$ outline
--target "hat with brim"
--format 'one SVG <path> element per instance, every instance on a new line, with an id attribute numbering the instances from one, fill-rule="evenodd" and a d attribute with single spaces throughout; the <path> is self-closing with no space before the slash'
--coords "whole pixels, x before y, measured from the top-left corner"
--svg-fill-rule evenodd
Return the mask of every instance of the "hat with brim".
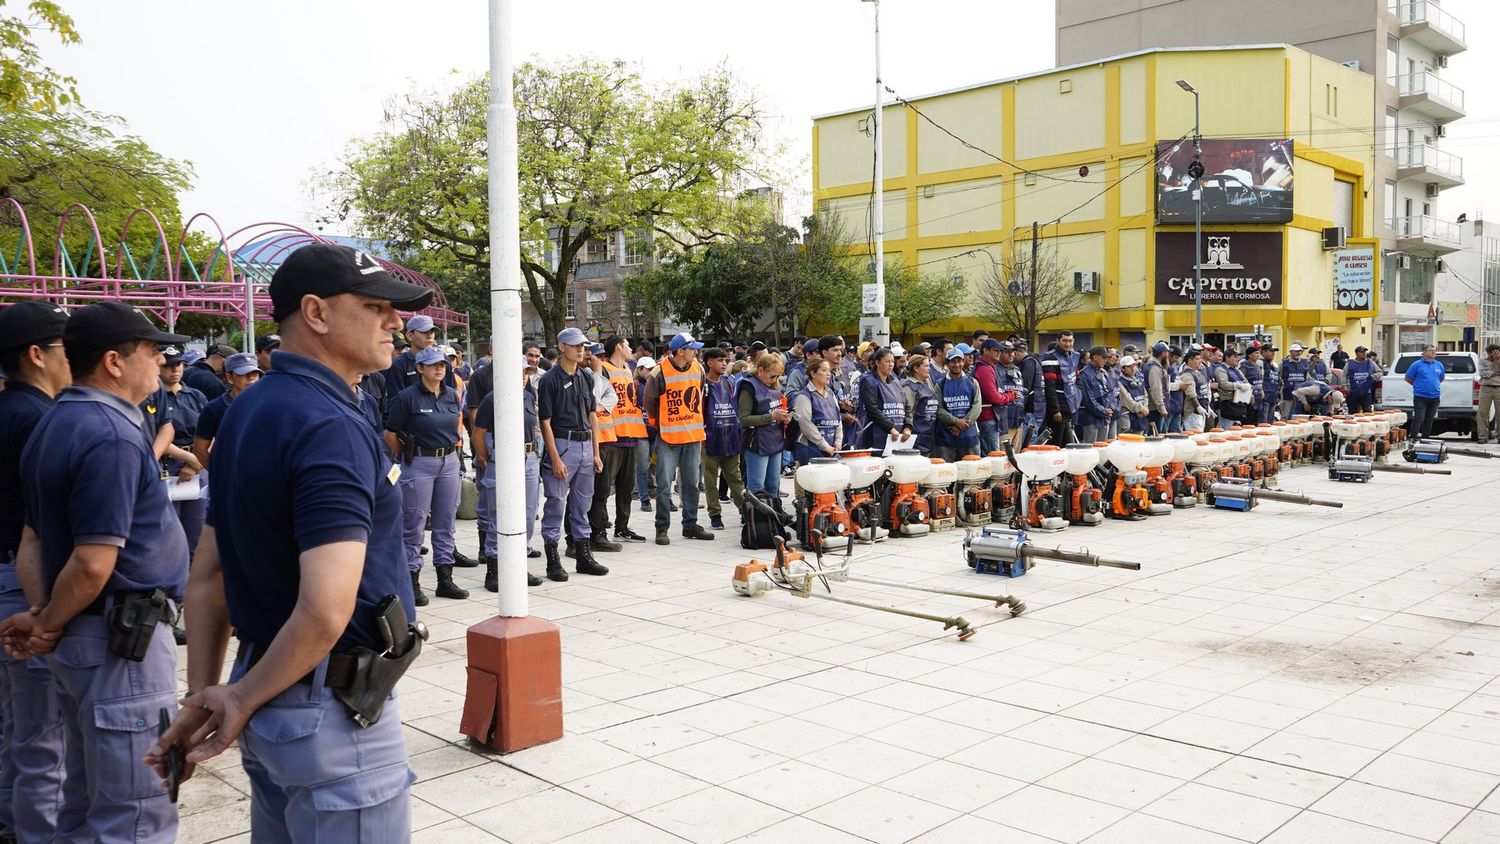
<path id="1" fill-rule="evenodd" d="M 584 332 L 576 327 L 568 327 L 559 332 L 555 338 L 559 346 L 573 346 L 584 345 L 590 343 Z"/>
<path id="2" fill-rule="evenodd" d="M 415 356 L 415 362 L 420 365 L 446 364 L 447 360 L 441 350 L 436 347 L 428 347 L 418 352 Z"/>
<path id="3" fill-rule="evenodd" d="M 333 243 L 313 243 L 301 247 L 290 253 L 274 273 L 269 289 L 272 305 L 272 318 L 280 322 L 298 310 L 304 297 L 308 295 L 327 297 L 348 293 L 371 299 L 388 302 L 398 310 L 409 311 L 421 310 L 429 305 L 435 293 L 431 288 L 398 280 L 387 269 L 366 253 Z"/>
<path id="4" fill-rule="evenodd" d="M 171 345 L 159 350 L 163 357 L 162 366 L 173 366 L 184 363 L 184 353 L 181 347 L 175 345 Z"/>
<path id="5" fill-rule="evenodd" d="M 64 329 L 63 338 L 66 349 L 70 354 L 105 349 L 133 341 L 146 341 L 158 344 L 185 344 L 190 337 L 161 331 L 140 311 L 118 302 L 99 302 L 79 309 L 70 317 Z"/>
<path id="6" fill-rule="evenodd" d="M 67 312 L 54 304 L 32 301 L 27 301 L 14 304 L 0 310 L 0 352 L 18 348 L 23 349 L 63 336 L 68 317 Z"/>
<path id="7" fill-rule="evenodd" d="M 237 353 L 226 358 L 224 367 L 226 372 L 239 376 L 247 375 L 252 372 L 261 372 L 256 357 L 250 353 Z"/>

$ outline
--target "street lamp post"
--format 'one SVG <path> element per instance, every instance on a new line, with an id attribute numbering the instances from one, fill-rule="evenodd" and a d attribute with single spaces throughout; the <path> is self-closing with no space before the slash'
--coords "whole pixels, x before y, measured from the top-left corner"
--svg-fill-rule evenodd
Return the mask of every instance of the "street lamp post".
<path id="1" fill-rule="evenodd" d="M 884 241 L 883 174 L 883 80 L 881 69 L 880 0 L 861 0 L 874 6 L 874 18 L 875 100 L 872 129 L 874 151 L 872 196 L 874 281 L 877 293 L 874 305 L 865 315 L 883 319 L 886 313 L 883 256 Z M 876 339 L 882 346 L 889 342 L 888 329 L 876 327 Z"/>
<path id="2" fill-rule="evenodd" d="M 1195 211 L 1194 297 L 1195 311 L 1195 342 L 1203 343 L 1202 306 L 1202 209 L 1201 180 L 1204 171 L 1201 161 L 1201 147 L 1199 93 L 1187 80 L 1179 79 L 1176 84 L 1194 97 L 1194 165 L 1188 169 L 1193 178 L 1192 188 Z"/>

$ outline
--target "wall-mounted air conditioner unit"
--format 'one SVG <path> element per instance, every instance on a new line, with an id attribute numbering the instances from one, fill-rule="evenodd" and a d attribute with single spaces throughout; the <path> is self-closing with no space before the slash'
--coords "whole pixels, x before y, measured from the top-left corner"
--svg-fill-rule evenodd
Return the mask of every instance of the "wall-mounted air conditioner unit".
<path id="1" fill-rule="evenodd" d="M 1447 126 L 1440 124 L 1433 125 L 1434 133 L 1434 137 L 1441 139 L 1447 137 Z"/>
<path id="2" fill-rule="evenodd" d="M 1400 255 L 1397 259 L 1397 268 L 1401 270 L 1408 270 L 1412 268 L 1412 260 L 1410 256 L 1406 255 Z"/>
<path id="3" fill-rule="evenodd" d="M 1335 226 L 1322 229 L 1322 248 L 1325 250 L 1333 250 L 1343 248 L 1346 244 L 1346 232 L 1342 226 Z"/>
<path id="4" fill-rule="evenodd" d="M 1426 186 L 1425 196 L 1428 198 L 1436 198 L 1440 195 L 1441 189 L 1439 185 L 1435 183 L 1427 183 Z"/>
<path id="5" fill-rule="evenodd" d="M 1074 272 L 1073 277 L 1074 287 L 1076 292 L 1085 293 L 1094 293 L 1098 292 L 1099 286 L 1099 274 L 1096 272 Z"/>
<path id="6" fill-rule="evenodd" d="M 1438 55 L 1434 57 L 1434 66 L 1437 68 L 1448 68 L 1448 57 L 1444 55 Z"/>

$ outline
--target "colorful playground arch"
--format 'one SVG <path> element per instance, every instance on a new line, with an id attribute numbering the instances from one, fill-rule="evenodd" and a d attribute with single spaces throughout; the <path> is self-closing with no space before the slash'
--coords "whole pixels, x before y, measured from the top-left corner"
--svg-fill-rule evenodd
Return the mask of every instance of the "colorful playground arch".
<path id="1" fill-rule="evenodd" d="M 169 327 L 183 314 L 198 313 L 231 317 L 245 326 L 247 319 L 270 320 L 268 287 L 275 270 L 287 254 L 308 243 L 335 241 L 289 223 L 260 222 L 226 233 L 214 217 L 203 212 L 190 216 L 173 244 L 156 215 L 148 209 L 136 208 L 127 216 L 116 241 L 107 248 L 91 209 L 77 202 L 66 209 L 59 220 L 51 273 L 38 272 L 34 235 L 23 206 L 12 198 L 0 199 L 0 229 L 19 232 L 14 244 L 0 243 L 0 307 L 22 300 L 42 300 L 74 308 L 98 301 L 120 301 L 152 315 Z M 444 329 L 468 333 L 468 315 L 449 309 L 444 292 L 427 276 L 393 262 L 375 257 L 394 276 L 435 290 L 432 304 L 422 312 Z M 137 233 L 145 226 L 153 244 L 148 254 L 138 255 L 128 245 L 133 231 Z M 87 235 L 85 247 L 68 249 L 64 235 L 83 229 Z M 203 234 L 195 242 L 211 244 L 204 254 L 192 254 L 190 232 Z"/>

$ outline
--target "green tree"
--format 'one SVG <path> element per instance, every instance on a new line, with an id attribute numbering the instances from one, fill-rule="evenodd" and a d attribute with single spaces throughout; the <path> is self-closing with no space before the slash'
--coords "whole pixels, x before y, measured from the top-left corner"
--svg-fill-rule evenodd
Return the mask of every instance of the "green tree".
<path id="1" fill-rule="evenodd" d="M 951 273 L 936 274 L 922 272 L 920 268 L 897 261 L 887 261 L 884 278 L 886 289 L 886 309 L 895 337 L 910 340 L 914 331 L 930 324 L 948 319 L 956 313 L 962 303 L 963 287 L 951 282 Z"/>
<path id="2" fill-rule="evenodd" d="M 862 284 L 868 279 L 862 268 L 868 259 L 851 257 L 848 253 L 846 229 L 840 218 L 824 213 L 803 220 L 804 236 L 789 297 L 797 312 L 793 333 L 800 327 L 805 328 L 808 321 L 815 321 L 842 330 L 857 326 L 861 308 Z"/>
<path id="3" fill-rule="evenodd" d="M 1017 334 L 1028 339 L 1032 349 L 1037 349 L 1037 328 L 1042 322 L 1074 312 L 1083 305 L 1083 296 L 1073 287 L 1072 266 L 1060 253 L 1054 241 L 1042 240 L 1036 243 L 1034 252 L 1032 241 L 1015 239 L 1005 260 L 996 260 L 991 256 L 991 265 L 985 272 L 976 290 L 975 298 L 978 311 L 995 320 L 997 331 Z"/>
<path id="4" fill-rule="evenodd" d="M 101 256 L 97 247 L 84 267 L 92 236 L 83 219 L 75 215 L 62 238 L 76 275 L 97 276 L 99 259 L 108 259 L 113 275 L 122 224 L 137 206 L 153 210 L 163 227 L 168 244 L 163 248 L 150 221 L 139 218 L 133 222 L 127 245 L 138 272 L 144 277 L 164 278 L 182 219 L 176 195 L 190 185 L 191 165 L 163 157 L 138 137 L 120 133 L 124 125 L 119 119 L 76 108 L 50 113 L 30 111 L 0 112 L 0 198 L 11 197 L 26 208 L 39 272 L 50 273 L 57 250 L 53 236 L 63 211 L 74 202 L 83 203 L 94 213 L 106 255 Z M 0 216 L 0 243 L 14 244 L 19 234 L 18 221 L 8 214 Z"/>
<path id="5" fill-rule="evenodd" d="M 50 112 L 78 101 L 75 78 L 62 75 L 43 63 L 35 41 L 35 34 L 40 31 L 52 32 L 62 44 L 75 44 L 81 41 L 72 18 L 64 13 L 58 4 L 49 0 L 31 0 L 26 5 L 27 15 L 0 14 L 0 112 L 16 112 L 26 110 Z M 6 0 L 0 0 L 0 9 L 6 5 Z"/>
<path id="6" fill-rule="evenodd" d="M 577 59 L 553 65 L 526 63 L 515 74 L 523 250 L 522 269 L 528 297 L 550 335 L 563 328 L 575 260 L 590 241 L 623 229 L 650 228 L 657 241 L 687 252 L 720 238 L 746 210 L 746 204 L 726 197 L 757 168 L 764 151 L 762 110 L 723 67 L 683 85 L 649 86 L 622 63 Z M 442 250 L 459 263 L 488 271 L 487 151 L 488 79 L 480 78 L 447 95 L 410 94 L 389 105 L 385 130 L 351 144 L 339 169 L 321 180 L 332 195 L 334 216 L 350 219 L 363 234 L 385 240 L 401 251 Z"/>
<path id="7" fill-rule="evenodd" d="M 778 346 L 780 341 L 781 313 L 792 310 L 781 286 L 793 284 L 797 255 L 798 232 L 788 227 L 770 222 L 692 252 L 676 254 L 660 268 L 625 280 L 624 295 L 640 300 L 700 333 L 743 337 L 755 331 L 768 313 Z"/>

